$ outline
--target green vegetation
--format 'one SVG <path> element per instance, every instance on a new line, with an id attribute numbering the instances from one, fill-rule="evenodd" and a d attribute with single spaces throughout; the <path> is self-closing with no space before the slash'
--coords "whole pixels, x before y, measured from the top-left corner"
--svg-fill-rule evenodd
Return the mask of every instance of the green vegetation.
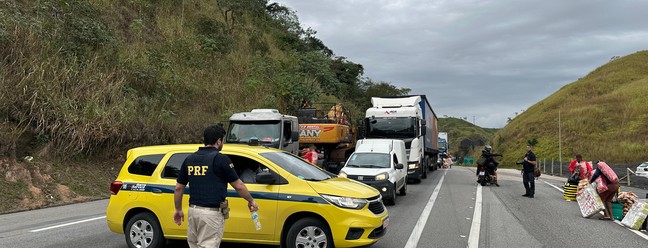
<path id="1" fill-rule="evenodd" d="M 481 153 L 482 148 L 490 142 L 488 142 L 498 130 L 493 128 L 485 129 L 459 118 L 447 117 L 449 118 L 439 118 L 439 122 L 438 129 L 441 131 L 448 132 L 450 148 L 450 154 L 460 159 L 466 156 L 471 156 L 476 159 Z"/>
<path id="2" fill-rule="evenodd" d="M 293 113 L 303 100 L 314 102 L 342 102 L 354 113 L 362 113 L 370 103 L 366 100 L 372 96 L 407 94 L 409 90 L 363 77 L 364 67 L 336 54 L 315 37 L 315 31 L 302 28 L 294 11 L 282 5 L 261 0 L 219 0 L 211 1 L 189 0 L 100 0 L 94 1 L 72 0 L 0 1 L 0 77 L 0 158 L 6 157 L 16 163 L 16 159 L 29 155 L 44 163 L 61 160 L 64 165 L 80 172 L 89 169 L 86 164 L 98 165 L 95 161 L 111 161 L 113 166 L 121 166 L 120 158 L 130 146 L 200 142 L 200 134 L 206 125 L 224 121 L 233 113 L 258 108 L 275 108 L 284 113 Z M 92 173 L 75 176 L 53 170 L 45 170 L 56 180 L 64 180 L 71 190 L 79 194 L 93 196 L 104 194 L 114 171 L 99 182 L 84 182 L 83 177 L 94 177 Z M 48 183 L 28 182 L 26 187 L 48 187 Z"/>
<path id="3" fill-rule="evenodd" d="M 12 158 L 32 154 L 39 145 L 51 144 L 51 152 L 59 155 L 84 157 L 101 153 L 109 156 L 122 153 L 128 147 L 153 144 L 198 142 L 202 128 L 208 124 L 226 120 L 232 113 L 261 107 L 276 108 L 285 113 L 293 113 L 303 100 L 315 102 L 325 99 L 343 102 L 357 113 L 367 105 L 364 100 L 373 95 L 405 94 L 410 90 L 397 88 L 390 84 L 362 77 L 363 66 L 336 55 L 315 36 L 315 31 L 301 28 L 295 12 L 281 5 L 261 0 L 176 1 L 120 0 L 84 1 L 78 0 L 42 1 L 1 1 L 0 6 L 0 63 L 3 69 L 0 73 L 0 113 L 6 117 L 0 120 L 3 130 L 0 134 L 1 153 Z"/>
<path id="4" fill-rule="evenodd" d="M 648 51 L 643 51 L 620 58 L 615 58 L 607 64 L 598 68 L 584 77 L 563 87 L 552 95 L 532 106 L 526 111 L 512 119 L 509 124 L 498 132 L 493 139 L 496 150 L 504 152 L 504 164 L 510 165 L 524 156 L 524 146 L 529 142 L 536 142 L 534 150 L 538 157 L 558 160 L 559 136 L 558 119 L 560 113 L 560 118 L 563 162 L 570 161 L 578 152 L 587 160 L 604 160 L 610 163 L 635 163 L 648 160 L 648 129 L 646 125 L 648 121 Z"/>

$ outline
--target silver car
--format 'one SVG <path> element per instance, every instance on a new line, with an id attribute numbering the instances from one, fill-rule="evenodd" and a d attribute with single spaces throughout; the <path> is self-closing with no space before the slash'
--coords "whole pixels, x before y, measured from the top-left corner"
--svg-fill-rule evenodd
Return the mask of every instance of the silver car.
<path id="1" fill-rule="evenodd" d="M 648 178 L 648 162 L 644 162 L 637 167 L 636 171 L 636 175 Z"/>

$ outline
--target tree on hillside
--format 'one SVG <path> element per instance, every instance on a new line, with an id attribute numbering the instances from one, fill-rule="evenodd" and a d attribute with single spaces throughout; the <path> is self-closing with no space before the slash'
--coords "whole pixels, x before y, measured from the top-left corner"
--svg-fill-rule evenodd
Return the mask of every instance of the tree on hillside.
<path id="1" fill-rule="evenodd" d="M 362 109 L 366 109 L 370 107 L 371 103 L 371 97 L 397 96 L 407 95 L 412 90 L 408 88 L 399 88 L 387 82 L 382 81 L 378 82 L 375 82 L 368 78 L 361 82 L 360 82 L 359 86 L 363 94 L 359 95 L 353 99 L 357 100 L 356 104 Z"/>
<path id="2" fill-rule="evenodd" d="M 362 93 L 361 82 L 364 69 L 361 64 L 357 64 L 347 60 L 347 58 L 342 56 L 338 56 L 333 59 L 331 63 L 331 69 L 340 83 L 346 88 L 341 93 L 341 97 L 348 99 L 352 99 Z"/>

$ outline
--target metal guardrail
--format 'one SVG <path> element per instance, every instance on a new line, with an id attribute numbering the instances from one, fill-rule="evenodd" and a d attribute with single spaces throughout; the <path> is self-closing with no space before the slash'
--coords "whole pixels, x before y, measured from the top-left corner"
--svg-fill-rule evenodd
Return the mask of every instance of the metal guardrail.
<path id="1" fill-rule="evenodd" d="M 630 168 L 626 168 L 626 176 L 619 178 L 619 183 L 623 183 L 623 180 L 627 179 L 627 185 L 630 186 L 631 186 L 631 179 L 630 175 L 636 175 L 636 173 L 632 170 Z"/>
<path id="2" fill-rule="evenodd" d="M 562 164 L 559 164 L 559 168 L 555 168 L 555 162 L 552 158 L 551 162 L 550 167 L 551 165 L 550 171 L 547 171 L 547 160 L 548 159 L 544 158 L 542 159 L 538 159 L 539 164 L 538 165 L 541 169 L 544 175 L 545 174 L 556 176 L 556 175 L 557 174 L 559 174 L 559 176 L 563 176 L 562 170 L 563 170 Z M 636 177 L 636 172 L 630 169 L 631 168 L 626 168 L 626 175 L 623 177 L 619 178 L 619 183 L 623 183 L 627 183 L 627 186 L 631 186 L 631 175 L 635 175 Z M 559 169 L 559 172 L 557 173 L 553 169 Z M 624 180 L 627 180 L 627 182 L 624 182 Z"/>

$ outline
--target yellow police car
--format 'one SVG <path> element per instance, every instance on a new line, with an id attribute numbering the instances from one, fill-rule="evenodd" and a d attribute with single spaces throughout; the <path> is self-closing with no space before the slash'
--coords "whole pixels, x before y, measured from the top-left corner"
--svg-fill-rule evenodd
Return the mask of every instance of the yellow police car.
<path id="1" fill-rule="evenodd" d="M 232 187 L 228 186 L 228 199 L 231 210 L 226 224 L 222 241 L 274 245 L 285 247 L 352 247 L 373 244 L 383 236 L 389 223 L 388 213 L 377 190 L 364 184 L 345 178 L 339 178 L 308 163 L 296 156 L 276 149 L 256 146 L 225 144 L 221 152 L 231 159 L 238 174 L 248 168 L 256 172 L 256 177 L 245 179 L 246 186 L 259 205 L 258 213 L 262 228 L 256 231 L 246 201 L 240 197 Z M 197 150 L 202 145 L 171 145 L 140 147 L 128 151 L 126 161 L 117 178 L 111 185 L 111 196 L 106 212 L 107 223 L 111 231 L 124 234 L 129 247 L 162 247 L 168 239 L 186 239 L 186 220 L 180 227 L 173 222 L 174 205 L 173 200 L 174 189 L 179 169 L 185 158 Z M 183 210 L 187 216 L 189 184 L 183 198 Z"/>

